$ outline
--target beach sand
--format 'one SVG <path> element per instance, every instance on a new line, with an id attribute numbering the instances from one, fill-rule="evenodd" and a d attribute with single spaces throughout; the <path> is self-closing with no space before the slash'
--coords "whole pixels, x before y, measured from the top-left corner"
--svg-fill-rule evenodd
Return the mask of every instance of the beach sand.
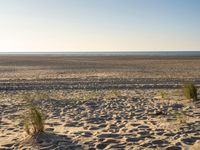
<path id="1" fill-rule="evenodd" d="M 200 86 L 200 57 L 145 57 L 123 56 L 111 57 L 95 56 L 91 57 L 87 56 L 8 56 L 0 56 L 0 149 L 43 149 L 41 150 L 58 149 L 81 149 L 87 150 L 98 149 L 117 149 L 121 150 L 126 149 L 134 150 L 147 149 L 165 149 L 169 150 L 194 149 L 200 149 L 200 102 L 194 102 L 184 97 L 182 89 L 183 83 L 187 81 L 194 82 L 198 89 Z M 26 133 L 23 125 L 20 116 L 26 112 L 28 100 L 27 95 L 33 99 L 33 103 L 40 108 L 45 115 L 45 132 L 31 137 Z"/>

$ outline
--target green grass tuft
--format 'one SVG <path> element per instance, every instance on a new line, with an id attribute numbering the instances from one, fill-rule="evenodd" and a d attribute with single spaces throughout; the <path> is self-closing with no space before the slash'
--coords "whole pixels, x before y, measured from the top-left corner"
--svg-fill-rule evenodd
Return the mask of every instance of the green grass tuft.
<path id="1" fill-rule="evenodd" d="M 164 99 L 166 96 L 168 94 L 162 91 L 160 94 L 162 99 Z"/>
<path id="2" fill-rule="evenodd" d="M 42 114 L 39 109 L 35 106 L 34 105 L 30 105 L 25 115 L 22 116 L 24 127 L 25 130 L 27 134 L 32 135 L 38 134 L 39 133 L 44 132 L 44 124 L 45 120 Z"/>
<path id="3" fill-rule="evenodd" d="M 189 99 L 193 99 L 195 102 L 197 99 L 197 89 L 193 83 L 185 83 L 183 87 L 183 91 L 186 98 Z"/>

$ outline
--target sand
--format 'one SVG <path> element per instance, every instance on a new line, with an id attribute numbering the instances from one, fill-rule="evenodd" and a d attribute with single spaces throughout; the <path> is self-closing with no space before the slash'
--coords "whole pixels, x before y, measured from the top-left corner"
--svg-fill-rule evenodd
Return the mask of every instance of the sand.
<path id="1" fill-rule="evenodd" d="M 52 57 L 14 56 L 1 56 L 0 71 L 0 88 L 1 92 L 0 97 L 0 149 L 81 149 L 131 149 L 139 150 L 142 149 L 165 149 L 169 150 L 184 149 L 198 149 L 200 138 L 200 102 L 194 102 L 185 98 L 181 89 L 183 81 L 193 81 L 198 88 L 200 85 L 200 59 L 197 57 L 145 57 L 60 57 L 56 56 Z M 45 132 L 34 136 L 29 136 L 25 131 L 22 123 L 20 117 L 27 110 L 27 95 L 33 97 L 35 105 L 41 108 L 46 117 L 45 124 Z"/>

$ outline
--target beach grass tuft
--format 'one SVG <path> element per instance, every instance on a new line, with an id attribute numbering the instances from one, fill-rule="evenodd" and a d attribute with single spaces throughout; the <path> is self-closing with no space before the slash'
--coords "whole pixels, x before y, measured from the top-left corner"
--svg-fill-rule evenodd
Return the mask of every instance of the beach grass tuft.
<path id="1" fill-rule="evenodd" d="M 23 122 L 24 126 L 24 128 L 27 134 L 29 135 L 33 135 L 44 132 L 44 125 L 45 121 L 44 116 L 39 109 L 40 108 L 38 108 L 32 104 L 28 106 L 28 110 L 27 111 L 22 117 Z"/>
<path id="2" fill-rule="evenodd" d="M 34 105 L 34 98 L 29 94 L 24 94 L 23 99 L 24 100 L 27 102 L 27 105 L 25 105 L 25 110 L 21 116 L 22 122 L 24 126 L 24 130 L 25 130 L 27 134 L 32 136 L 40 133 L 44 132 L 45 116 L 41 108 L 37 107 L 35 103 Z"/>
<path id="3" fill-rule="evenodd" d="M 197 90 L 196 86 L 192 83 L 185 83 L 183 87 L 184 96 L 188 99 L 193 99 L 195 102 L 197 99 Z"/>

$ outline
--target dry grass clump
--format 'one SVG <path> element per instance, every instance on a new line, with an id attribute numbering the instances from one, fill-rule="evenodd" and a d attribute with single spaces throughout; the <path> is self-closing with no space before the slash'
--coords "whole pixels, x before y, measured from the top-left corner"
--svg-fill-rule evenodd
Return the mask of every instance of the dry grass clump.
<path id="1" fill-rule="evenodd" d="M 184 96 L 188 99 L 193 99 L 195 102 L 197 99 L 197 89 L 193 83 L 185 83 L 183 87 Z"/>
<path id="2" fill-rule="evenodd" d="M 34 135 L 39 133 L 44 132 L 44 123 L 45 121 L 44 116 L 41 112 L 36 106 L 32 105 L 30 106 L 29 107 L 27 111 L 22 117 L 23 122 L 25 130 L 28 135 Z"/>
<path id="3" fill-rule="evenodd" d="M 25 93 L 24 95 L 23 93 L 23 100 L 25 100 L 27 104 L 26 106 L 25 104 L 25 110 L 21 116 L 22 122 L 24 126 L 24 128 L 27 134 L 32 136 L 37 134 L 40 133 L 44 132 L 44 127 L 45 119 L 44 115 L 39 107 L 38 108 L 34 102 L 36 96 L 29 93 Z"/>
<path id="4" fill-rule="evenodd" d="M 162 99 L 164 99 L 166 96 L 168 94 L 162 91 L 160 94 Z"/>

